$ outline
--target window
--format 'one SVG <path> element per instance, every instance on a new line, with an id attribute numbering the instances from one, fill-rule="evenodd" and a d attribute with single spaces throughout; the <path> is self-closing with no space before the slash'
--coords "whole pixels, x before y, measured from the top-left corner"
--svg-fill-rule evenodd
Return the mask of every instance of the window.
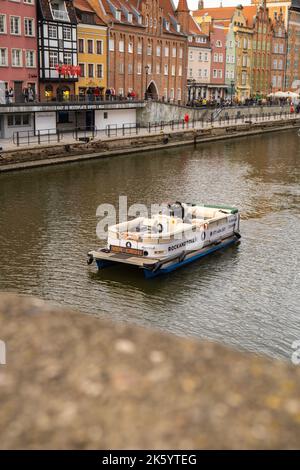
<path id="1" fill-rule="evenodd" d="M 183 57 L 183 50 L 181 47 L 179 50 L 179 58 L 182 59 Z"/>
<path id="2" fill-rule="evenodd" d="M 181 88 L 178 88 L 177 93 L 177 100 L 180 101 L 181 99 Z"/>
<path id="3" fill-rule="evenodd" d="M 189 78 L 192 78 L 193 76 L 193 70 L 191 67 L 189 70 Z"/>
<path id="4" fill-rule="evenodd" d="M 84 53 L 84 40 L 80 38 L 78 41 L 78 52 L 80 53 Z"/>
<path id="5" fill-rule="evenodd" d="M 128 73 L 129 75 L 133 74 L 133 66 L 130 62 L 128 65 Z"/>
<path id="6" fill-rule="evenodd" d="M 148 67 L 148 74 L 152 74 L 152 65 L 148 63 L 147 65 Z"/>
<path id="7" fill-rule="evenodd" d="M 119 72 L 120 74 L 124 74 L 124 63 L 119 63 Z"/>
<path id="8" fill-rule="evenodd" d="M 133 47 L 133 42 L 129 42 L 128 45 L 128 53 L 129 53 L 133 54 L 134 46 Z"/>
<path id="9" fill-rule="evenodd" d="M 182 74 L 182 67 L 180 64 L 178 71 L 178 74 L 181 78 Z"/>
<path id="10" fill-rule="evenodd" d="M 133 17 L 132 13 L 129 12 L 127 16 L 127 19 L 129 23 L 132 23 L 133 19 Z"/>
<path id="11" fill-rule="evenodd" d="M 158 45 L 156 49 L 156 53 L 157 57 L 160 57 L 161 55 L 161 47 Z"/>
<path id="12" fill-rule="evenodd" d="M 159 75 L 161 74 L 161 66 L 158 62 L 158 64 L 156 64 L 156 74 Z"/>
<path id="13" fill-rule="evenodd" d="M 279 53 L 282 54 L 284 53 L 284 46 L 285 45 L 281 44 L 279 46 Z"/>
<path id="14" fill-rule="evenodd" d="M 24 18 L 24 24 L 25 36 L 29 36 L 33 37 L 34 35 L 34 20 L 31 18 Z"/>
<path id="15" fill-rule="evenodd" d="M 15 114 L 13 115 L 9 115 L 8 118 L 8 125 L 9 127 L 26 126 L 30 125 L 30 115 L 28 114 Z"/>
<path id="16" fill-rule="evenodd" d="M 165 57 L 169 57 L 169 48 L 167 45 L 165 48 Z"/>
<path id="17" fill-rule="evenodd" d="M 222 47 L 222 42 L 219 40 L 217 40 L 216 43 L 216 47 Z"/>
<path id="18" fill-rule="evenodd" d="M 175 58 L 176 58 L 177 54 L 177 52 L 176 47 L 173 47 L 172 52 L 172 57 Z"/>
<path id="19" fill-rule="evenodd" d="M 12 49 L 12 66 L 15 67 L 21 67 L 22 65 L 22 50 L 20 49 Z"/>
<path id="20" fill-rule="evenodd" d="M 203 74 L 205 79 L 206 78 L 208 77 L 208 70 L 206 69 L 205 68 L 203 72 L 205 73 Z"/>
<path id="21" fill-rule="evenodd" d="M 80 75 L 81 77 L 85 77 L 85 65 L 84 63 L 80 63 L 79 65 L 81 72 L 80 70 Z"/>
<path id="22" fill-rule="evenodd" d="M 273 68 L 276 69 L 277 69 L 277 60 L 274 60 L 273 63 Z"/>
<path id="23" fill-rule="evenodd" d="M 198 77 L 201 78 L 202 78 L 202 69 L 199 69 L 198 72 Z"/>
<path id="24" fill-rule="evenodd" d="M 246 49 L 247 49 L 247 40 L 245 37 L 243 40 L 243 48 Z"/>
<path id="25" fill-rule="evenodd" d="M 242 72 L 242 86 L 245 86 L 247 82 L 247 76 L 246 72 Z"/>
<path id="26" fill-rule="evenodd" d="M 218 57 L 219 57 L 217 53 L 214 53 L 214 62 L 218 62 Z"/>
<path id="27" fill-rule="evenodd" d="M 164 67 L 164 75 L 168 75 L 168 64 L 165 64 Z"/>
<path id="28" fill-rule="evenodd" d="M 164 88 L 164 93 L 163 95 L 165 99 L 166 101 L 168 97 L 168 89 L 166 88 Z"/>
<path id="29" fill-rule="evenodd" d="M 204 61 L 207 62 L 208 62 L 208 53 L 205 53 L 204 56 Z"/>
<path id="30" fill-rule="evenodd" d="M 88 40 L 87 42 L 88 48 L 88 52 L 89 54 L 93 54 L 93 40 Z"/>
<path id="31" fill-rule="evenodd" d="M 118 21 L 121 21 L 121 11 L 117 10 L 116 9 L 115 16 Z"/>
<path id="32" fill-rule="evenodd" d="M 11 16 L 10 19 L 10 33 L 13 35 L 19 35 L 21 34 L 20 23 L 20 17 L 16 16 Z"/>
<path id="33" fill-rule="evenodd" d="M 124 48 L 124 40 L 120 40 L 119 43 L 119 52 L 124 53 L 125 49 Z"/>
<path id="34" fill-rule="evenodd" d="M 64 56 L 64 64 L 67 65 L 72 65 L 72 53 L 68 52 L 65 52 L 63 58 Z"/>
<path id="35" fill-rule="evenodd" d="M 97 64 L 97 78 L 103 78 L 103 64 Z"/>
<path id="36" fill-rule="evenodd" d="M 57 39 L 57 27 L 52 25 L 49 25 L 48 28 L 48 35 L 50 39 Z"/>
<path id="37" fill-rule="evenodd" d="M 49 54 L 49 67 L 53 69 L 58 65 L 58 52 L 54 51 L 50 51 Z"/>
<path id="38" fill-rule="evenodd" d="M 171 88 L 170 93 L 170 99 L 173 100 L 174 100 L 174 96 L 175 98 L 174 93 L 174 88 Z"/>
<path id="39" fill-rule="evenodd" d="M 7 48 L 0 48 L 0 66 L 7 66 L 8 64 L 8 55 Z"/>
<path id="40" fill-rule="evenodd" d="M 64 26 L 63 29 L 63 39 L 66 40 L 70 40 L 72 39 L 72 35 L 71 28 L 66 26 Z"/>
<path id="41" fill-rule="evenodd" d="M 218 72 L 215 68 L 213 71 L 213 78 L 217 78 L 217 72 Z"/>
<path id="42" fill-rule="evenodd" d="M 35 67 L 35 51 L 30 50 L 26 50 L 25 56 L 26 60 L 26 67 L 31 68 L 31 67 Z"/>
<path id="43" fill-rule="evenodd" d="M 140 75 L 142 74 L 142 64 L 139 62 L 137 65 L 137 74 Z"/>
<path id="44" fill-rule="evenodd" d="M 219 54 L 219 62 L 222 63 L 223 61 L 223 54 Z"/>
<path id="45" fill-rule="evenodd" d="M 4 14 L 0 14 L 0 34 L 5 34 L 6 32 L 6 15 Z"/>
<path id="46" fill-rule="evenodd" d="M 218 70 L 218 78 L 222 78 L 223 75 L 222 70 Z"/>
<path id="47" fill-rule="evenodd" d="M 110 51 L 114 51 L 115 49 L 115 43 L 114 39 L 110 39 L 109 42 L 109 49 Z"/>
<path id="48" fill-rule="evenodd" d="M 148 44 L 147 51 L 147 55 L 150 56 L 152 55 L 152 45 L 150 44 Z"/>
<path id="49" fill-rule="evenodd" d="M 172 65 L 172 71 L 171 69 L 172 75 L 172 76 L 176 76 L 175 75 L 176 70 L 175 65 Z"/>
<path id="50" fill-rule="evenodd" d="M 189 56 L 189 60 L 192 61 L 193 61 L 193 51 L 190 51 Z"/>
<path id="51" fill-rule="evenodd" d="M 88 76 L 89 78 L 93 78 L 94 76 L 94 64 L 88 64 Z"/>
<path id="52" fill-rule="evenodd" d="M 143 41 L 139 40 L 137 48 L 137 54 L 140 55 L 142 54 L 143 48 L 142 42 Z"/>
<path id="53" fill-rule="evenodd" d="M 34 0 L 24 0 L 22 1 L 26 4 L 30 4 L 33 5 L 34 4 Z"/>

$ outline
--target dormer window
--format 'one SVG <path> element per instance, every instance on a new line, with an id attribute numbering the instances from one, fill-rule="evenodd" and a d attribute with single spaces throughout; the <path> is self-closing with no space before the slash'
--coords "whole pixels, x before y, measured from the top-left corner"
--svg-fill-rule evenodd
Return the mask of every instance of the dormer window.
<path id="1" fill-rule="evenodd" d="M 180 24 L 177 24 L 177 32 L 180 33 L 181 29 L 181 28 Z"/>
<path id="2" fill-rule="evenodd" d="M 121 11 L 117 10 L 116 9 L 115 16 L 118 21 L 121 21 Z"/>
<path id="3" fill-rule="evenodd" d="M 193 42 L 193 36 L 189 36 L 188 39 L 189 42 Z"/>
<path id="4" fill-rule="evenodd" d="M 165 26 L 167 31 L 171 30 L 170 29 L 170 23 L 167 21 L 166 20 Z"/>
<path id="5" fill-rule="evenodd" d="M 139 16 L 138 19 L 138 24 L 141 25 L 142 23 L 142 16 Z"/>
<path id="6" fill-rule="evenodd" d="M 133 17 L 132 13 L 129 12 L 127 18 L 129 23 L 132 23 L 133 19 Z"/>

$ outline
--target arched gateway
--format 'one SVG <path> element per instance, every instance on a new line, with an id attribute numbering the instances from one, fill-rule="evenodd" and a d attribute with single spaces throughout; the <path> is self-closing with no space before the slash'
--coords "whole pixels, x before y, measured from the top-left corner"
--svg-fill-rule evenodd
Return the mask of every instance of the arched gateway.
<path id="1" fill-rule="evenodd" d="M 147 89 L 147 96 L 149 99 L 158 100 L 158 90 L 156 85 L 154 81 L 151 81 Z"/>

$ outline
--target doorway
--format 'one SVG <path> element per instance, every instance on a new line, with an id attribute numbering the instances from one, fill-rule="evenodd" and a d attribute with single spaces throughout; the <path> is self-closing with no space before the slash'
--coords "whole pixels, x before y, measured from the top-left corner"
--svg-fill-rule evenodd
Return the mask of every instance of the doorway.
<path id="1" fill-rule="evenodd" d="M 20 103 L 24 101 L 23 92 L 23 82 L 21 81 L 14 81 L 14 100 L 16 103 Z"/>
<path id="2" fill-rule="evenodd" d="M 152 80 L 147 89 L 147 97 L 153 100 L 158 100 L 158 91 L 156 85 L 154 81 L 153 82 Z"/>
<path id="3" fill-rule="evenodd" d="M 86 111 L 86 128 L 89 129 L 93 128 L 95 123 L 95 120 L 94 111 Z"/>

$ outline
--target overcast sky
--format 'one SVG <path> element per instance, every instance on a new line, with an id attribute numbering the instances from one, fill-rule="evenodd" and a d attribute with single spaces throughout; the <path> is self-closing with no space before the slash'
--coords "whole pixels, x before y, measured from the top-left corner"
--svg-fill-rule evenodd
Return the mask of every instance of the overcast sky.
<path id="1" fill-rule="evenodd" d="M 235 6 L 239 4 L 247 5 L 251 4 L 251 0 L 223 0 L 222 3 L 223 6 Z M 204 0 L 204 6 L 207 7 L 216 7 L 220 6 L 220 0 Z M 188 1 L 188 5 L 190 9 L 197 9 L 198 5 L 198 0 L 186 0 Z M 178 0 L 175 0 L 176 5 L 178 2 Z"/>

